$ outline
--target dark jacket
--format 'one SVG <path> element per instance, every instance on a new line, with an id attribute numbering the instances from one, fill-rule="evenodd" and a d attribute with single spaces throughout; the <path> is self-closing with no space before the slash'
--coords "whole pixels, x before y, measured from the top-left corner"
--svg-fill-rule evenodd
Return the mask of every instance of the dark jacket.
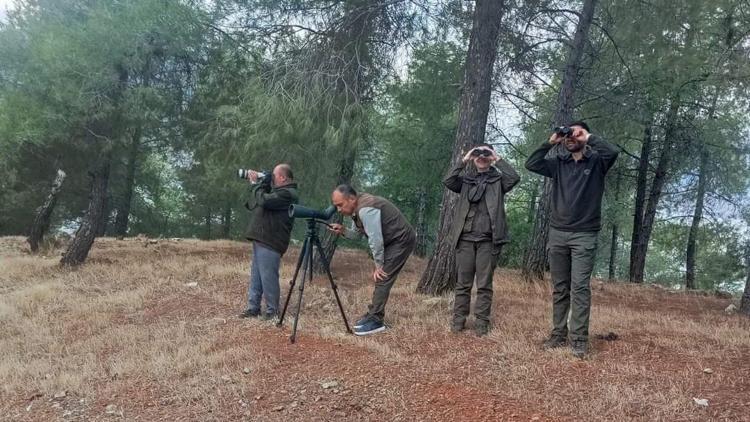
<path id="1" fill-rule="evenodd" d="M 601 205 L 605 184 L 605 176 L 616 160 L 619 150 L 599 137 L 592 134 L 584 150 L 582 159 L 577 162 L 572 158 L 572 154 L 561 146 L 552 150 L 553 145 L 547 142 L 539 147 L 527 160 L 525 166 L 530 171 L 552 178 L 552 185 L 550 211 L 550 227 L 561 231 L 578 232 L 592 232 L 599 231 L 601 227 Z"/>
<path id="2" fill-rule="evenodd" d="M 505 195 L 521 180 L 518 174 L 505 160 L 501 160 L 496 163 L 496 167 L 491 168 L 487 181 L 487 186 L 484 196 L 489 214 L 492 228 L 492 241 L 494 245 L 499 246 L 509 241 L 505 209 Z M 468 191 L 471 185 L 464 183 L 464 175 L 465 163 L 459 162 L 450 171 L 443 180 L 443 184 L 450 190 L 461 195 L 455 211 L 453 223 L 448 234 L 447 241 L 455 248 L 461 236 L 466 218 L 469 212 L 470 206 Z"/>
<path id="3" fill-rule="evenodd" d="M 278 188 L 265 185 L 260 185 L 253 187 L 250 199 L 246 202 L 245 206 L 251 213 L 251 220 L 246 231 L 246 239 L 260 242 L 281 254 L 285 253 L 289 245 L 294 219 L 289 217 L 288 212 L 290 205 L 297 203 L 298 199 L 297 185 L 293 183 Z"/>

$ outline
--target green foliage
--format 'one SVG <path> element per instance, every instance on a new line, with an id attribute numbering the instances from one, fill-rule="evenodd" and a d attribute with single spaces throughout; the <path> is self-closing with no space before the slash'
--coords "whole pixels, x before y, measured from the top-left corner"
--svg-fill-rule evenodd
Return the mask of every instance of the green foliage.
<path id="1" fill-rule="evenodd" d="M 423 44 L 414 50 L 414 56 L 409 68 L 408 77 L 403 81 L 397 81 L 389 85 L 386 96 L 378 109 L 379 114 L 373 125 L 374 145 L 367 155 L 368 161 L 375 169 L 370 178 L 377 192 L 389 198 L 404 211 L 414 224 L 421 218 L 428 222 L 428 236 L 435 232 L 443 188 L 441 181 L 449 165 L 456 128 L 457 106 L 462 69 L 463 53 L 459 47 L 450 43 Z M 419 217 L 420 201 L 424 201 L 423 207 L 424 215 Z"/>
<path id="2" fill-rule="evenodd" d="M 59 166 L 68 173 L 52 225 L 69 228 L 88 204 L 89 169 L 105 149 L 114 154 L 110 177 L 111 221 L 128 190 L 127 171 L 134 145 L 136 165 L 129 234 L 214 237 L 241 238 L 248 217 L 243 207 L 249 185 L 234 176 L 238 168 L 267 169 L 280 162 L 292 164 L 304 204 L 322 209 L 338 180 L 353 180 L 357 187 L 391 198 L 429 239 L 435 237 L 443 188 L 441 182 L 451 157 L 465 50 L 473 10 L 466 2 L 278 1 L 261 0 L 201 2 L 183 1 L 25 0 L 0 27 L 0 234 L 24 233 Z M 740 248 L 748 185 L 747 83 L 750 67 L 747 52 L 748 16 L 739 0 L 720 0 L 715 2 L 602 0 L 585 52 L 578 88 L 576 114 L 589 122 L 596 132 L 624 149 L 608 179 L 596 272 L 606 275 L 613 224 L 619 227 L 617 277 L 626 279 L 633 217 L 634 183 L 645 125 L 653 125 L 653 159 L 657 158 L 666 139 L 668 106 L 679 101 L 672 162 L 645 269 L 649 280 L 672 284 L 682 279 L 687 238 L 695 203 L 701 152 L 708 152 L 706 209 L 698 238 L 698 283 L 701 288 L 713 288 L 741 278 Z M 494 120 L 487 137 L 494 140 L 495 126 L 509 127 L 518 119 L 518 132 L 509 134 L 501 153 L 520 170 L 528 154 L 548 137 L 567 49 L 575 21 L 570 2 L 547 0 L 532 2 L 507 2 L 493 96 Z M 503 265 L 519 266 L 526 247 L 540 179 L 524 172 L 521 183 L 508 198 L 507 211 L 512 241 L 503 252 Z M 510 103 L 517 108 L 508 114 L 504 108 Z"/>

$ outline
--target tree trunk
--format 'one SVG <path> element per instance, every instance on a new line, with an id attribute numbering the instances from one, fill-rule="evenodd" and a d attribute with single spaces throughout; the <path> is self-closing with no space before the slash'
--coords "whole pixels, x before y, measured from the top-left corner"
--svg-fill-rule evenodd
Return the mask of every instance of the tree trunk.
<path id="1" fill-rule="evenodd" d="M 117 210 L 117 214 L 115 224 L 115 235 L 121 238 L 126 236 L 134 188 L 137 166 L 138 154 L 141 140 L 142 132 L 140 127 L 137 127 L 133 134 L 128 152 L 126 168 L 125 187 L 124 192 Z"/>
<path id="2" fill-rule="evenodd" d="M 639 268 L 644 268 L 639 263 L 642 257 L 645 261 L 645 256 L 640 255 L 643 253 L 642 234 L 648 177 L 652 139 L 652 131 L 651 122 L 648 122 L 645 127 L 639 162 L 639 166 L 636 181 L 636 191 L 634 208 L 633 227 L 631 242 L 629 278 L 629 282 L 637 282 L 637 280 L 643 280 L 643 272 L 639 272 Z"/>
<path id="3" fill-rule="evenodd" d="M 105 152 L 100 160 L 100 162 L 94 170 L 90 172 L 91 180 L 91 184 L 88 209 L 82 220 L 81 224 L 75 234 L 72 242 L 63 256 L 60 263 L 65 266 L 76 266 L 81 264 L 85 261 L 96 236 L 97 230 L 101 226 L 101 221 L 104 217 L 108 186 L 111 157 L 111 152 Z"/>
<path id="4" fill-rule="evenodd" d="M 417 200 L 416 233 L 417 240 L 415 250 L 415 254 L 420 257 L 425 257 L 427 252 L 428 239 L 427 226 L 425 215 L 427 206 L 427 193 L 425 188 L 419 188 L 417 195 Z"/>
<path id="5" fill-rule="evenodd" d="M 205 225 L 206 231 L 206 235 L 205 239 L 210 241 L 211 237 L 211 220 L 212 216 L 210 208 L 206 214 L 204 218 Z"/>
<path id="6" fill-rule="evenodd" d="M 222 218 L 222 238 L 226 239 L 230 239 L 231 220 L 232 216 L 232 209 L 230 205 L 227 205 L 224 211 Z"/>
<path id="7" fill-rule="evenodd" d="M 57 197 L 61 189 L 61 186 L 66 176 L 65 172 L 61 169 L 58 169 L 49 194 L 43 204 L 36 211 L 36 215 L 30 230 L 29 235 L 27 240 L 30 246 L 31 251 L 35 253 L 39 250 L 39 245 L 49 228 L 51 216 L 57 201 Z"/>
<path id="8" fill-rule="evenodd" d="M 477 0 L 475 8 L 459 108 L 458 127 L 452 153 L 452 162 L 457 163 L 469 147 L 484 142 L 487 118 L 490 104 L 492 73 L 497 51 L 498 36 L 505 5 L 503 0 Z M 456 280 L 454 245 L 448 243 L 445 238 L 453 222 L 453 215 L 458 198 L 456 194 L 444 188 L 441 206 L 438 238 L 432 255 L 417 287 L 417 292 L 438 295 L 454 288 Z"/>
<path id="9" fill-rule="evenodd" d="M 672 99 L 666 119 L 666 130 L 660 155 L 649 193 L 642 224 L 642 228 L 639 238 L 638 249 L 635 251 L 634 262 L 631 262 L 631 268 L 635 268 L 631 276 L 631 281 L 642 283 L 644 280 L 645 264 L 650 237 L 653 230 L 659 203 L 663 190 L 668 178 L 672 158 L 675 152 L 673 148 L 677 134 L 677 122 L 679 110 L 679 95 Z"/>
<path id="10" fill-rule="evenodd" d="M 609 265 L 608 279 L 613 282 L 616 278 L 617 260 L 619 230 L 619 226 L 617 221 L 613 221 L 612 226 L 612 230 L 610 250 Z M 616 175 L 614 198 L 615 202 L 619 202 L 621 186 L 622 173 L 619 170 Z"/>
<path id="11" fill-rule="evenodd" d="M 553 118 L 553 127 L 571 122 L 575 104 L 575 95 L 583 55 L 589 36 L 589 30 L 593 21 L 597 0 L 585 0 L 576 29 L 572 46 L 566 64 L 558 97 L 557 106 Z M 551 181 L 545 178 L 543 182 L 535 216 L 531 240 L 525 252 L 522 272 L 526 280 L 542 279 L 547 266 L 546 244 L 548 239 L 551 190 Z"/>
<path id="12" fill-rule="evenodd" d="M 120 130 L 120 124 L 122 120 L 122 110 L 114 110 L 108 116 L 94 121 L 85 127 L 86 131 L 86 142 L 92 149 L 97 152 L 95 161 L 91 165 L 91 169 L 89 173 L 91 177 L 91 185 L 88 208 L 72 241 L 60 262 L 62 266 L 76 266 L 82 264 L 87 257 L 98 231 L 103 224 L 102 219 L 106 218 L 106 206 L 113 146 L 114 133 Z M 105 95 L 117 109 L 118 107 L 128 79 L 128 73 L 121 64 L 116 64 L 115 69 L 118 74 L 118 86 Z"/>
<path id="13" fill-rule="evenodd" d="M 531 198 L 530 196 L 527 218 L 526 220 L 528 224 L 532 224 L 534 222 L 534 218 L 536 210 L 536 207 L 539 190 L 540 183 L 538 183 L 538 180 L 534 180 L 534 183 L 531 189 Z"/>
<path id="14" fill-rule="evenodd" d="M 138 164 L 138 159 L 143 133 L 143 122 L 136 122 L 132 135 L 130 144 L 128 150 L 126 169 L 125 188 L 124 193 L 117 208 L 117 216 L 115 224 L 115 232 L 116 236 L 121 238 L 126 236 L 127 232 L 130 212 L 135 182 L 135 177 Z M 151 87 L 152 69 L 152 56 L 148 55 L 142 68 L 140 74 L 142 78 L 141 85 L 146 88 Z"/>
<path id="15" fill-rule="evenodd" d="M 109 193 L 105 198 L 103 209 L 102 216 L 97 227 L 96 233 L 96 237 L 102 237 L 106 235 L 107 227 L 109 220 L 109 216 L 111 212 L 112 198 Z"/>
<path id="16" fill-rule="evenodd" d="M 745 255 L 746 269 L 747 273 L 745 286 L 743 294 L 741 299 L 739 312 L 749 317 L 750 317 L 750 241 L 746 246 L 745 251 Z"/>
<path id="17" fill-rule="evenodd" d="M 549 214 L 550 200 L 552 185 L 546 177 L 541 184 L 541 191 L 538 198 L 530 239 L 524 255 L 524 261 L 522 273 L 526 281 L 532 281 L 536 279 L 543 279 L 544 273 L 547 267 L 547 263 L 546 244 L 548 239 L 549 221 Z"/>
<path id="18" fill-rule="evenodd" d="M 701 148 L 701 153 L 696 202 L 694 213 L 687 243 L 686 254 L 686 273 L 685 280 L 686 289 L 695 289 L 696 240 L 704 208 L 704 202 L 706 191 L 708 158 L 708 153 L 704 144 Z"/>

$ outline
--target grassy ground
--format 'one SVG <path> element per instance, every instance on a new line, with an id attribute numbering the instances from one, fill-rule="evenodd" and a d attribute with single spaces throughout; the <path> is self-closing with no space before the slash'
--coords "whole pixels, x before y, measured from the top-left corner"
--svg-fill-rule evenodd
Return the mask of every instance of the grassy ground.
<path id="1" fill-rule="evenodd" d="M 544 352 L 538 346 L 549 330 L 550 294 L 547 284 L 526 284 L 515 271 L 498 270 L 495 277 L 494 330 L 486 338 L 476 338 L 470 330 L 457 336 L 448 332 L 451 297 L 430 298 L 413 292 L 424 262 L 412 257 L 391 293 L 386 320 L 392 328 L 380 335 L 364 338 L 347 335 L 327 281 L 319 278 L 306 288 L 296 345 L 289 345 L 290 317 L 280 329 L 264 321 L 236 319 L 245 299 L 249 251 L 248 244 L 224 241 L 164 240 L 159 241 L 98 239 L 85 266 L 72 270 L 58 268 L 59 250 L 35 257 L 24 253 L 22 238 L 1 238 L 0 245 L 0 420 L 9 420 L 375 420 L 649 420 L 747 420 L 750 413 L 750 320 L 722 312 L 730 300 L 666 291 L 650 287 L 594 282 L 591 335 L 617 333 L 618 340 L 593 339 L 590 360 L 575 360 L 567 350 Z M 361 315 L 369 301 L 371 264 L 361 251 L 339 250 L 332 267 L 350 321 Z M 282 295 L 286 292 L 298 251 L 292 250 L 284 257 Z M 708 407 L 697 405 L 692 398 L 708 399 Z"/>

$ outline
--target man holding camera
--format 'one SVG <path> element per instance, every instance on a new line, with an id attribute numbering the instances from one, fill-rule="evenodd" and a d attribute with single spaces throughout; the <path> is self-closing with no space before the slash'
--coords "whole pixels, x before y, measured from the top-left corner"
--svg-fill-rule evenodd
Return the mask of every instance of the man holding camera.
<path id="1" fill-rule="evenodd" d="M 463 330 L 470 310 L 471 290 L 476 280 L 477 294 L 474 312 L 475 318 L 474 330 L 478 336 L 485 336 L 489 331 L 493 291 L 492 284 L 494 270 L 503 245 L 509 241 L 505 211 L 505 195 L 519 182 L 520 178 L 516 171 L 505 161 L 500 158 L 490 144 L 481 144 L 468 151 L 461 161 L 453 167 L 443 181 L 444 185 L 450 190 L 460 194 L 454 217 L 454 222 L 448 234 L 447 240 L 456 250 L 457 281 L 455 289 L 454 309 L 451 325 L 451 332 L 457 333 Z"/>
<path id="2" fill-rule="evenodd" d="M 271 174 L 264 175 L 249 169 L 245 176 L 250 182 L 257 183 L 251 190 L 251 198 L 244 204 L 252 214 L 245 238 L 253 242 L 252 263 L 248 292 L 248 307 L 240 314 L 240 318 L 256 317 L 261 315 L 261 298 L 265 299 L 266 309 L 262 319 L 274 319 L 278 313 L 280 292 L 279 273 L 281 258 L 288 248 L 290 240 L 293 221 L 288 212 L 290 205 L 297 203 L 298 199 L 297 185 L 294 181 L 291 167 L 287 164 L 278 164 Z"/>
<path id="3" fill-rule="evenodd" d="M 364 193 L 359 194 L 349 185 L 344 184 L 337 187 L 332 194 L 332 202 L 340 213 L 352 217 L 354 229 L 348 229 L 340 224 L 332 224 L 330 230 L 338 235 L 343 235 L 348 238 L 357 238 L 363 235 L 367 237 L 375 264 L 375 268 L 372 275 L 375 285 L 368 312 L 354 324 L 354 334 L 361 336 L 377 333 L 385 330 L 384 320 L 385 308 L 392 287 L 398 275 L 416 245 L 416 235 L 414 230 L 396 206 L 384 198 Z"/>
<path id="4" fill-rule="evenodd" d="M 565 346 L 568 340 L 568 315 L 570 310 L 570 339 L 573 355 L 582 359 L 588 354 L 588 334 L 591 299 L 590 279 L 596 255 L 598 233 L 601 227 L 601 205 L 605 184 L 605 176 L 614 163 L 618 155 L 618 149 L 597 136 L 590 134 L 588 125 L 581 120 L 556 129 L 549 139 L 528 158 L 525 165 L 527 169 L 552 179 L 552 185 L 549 223 L 550 227 L 547 248 L 553 287 L 553 327 L 551 335 L 543 344 L 548 349 Z"/>

